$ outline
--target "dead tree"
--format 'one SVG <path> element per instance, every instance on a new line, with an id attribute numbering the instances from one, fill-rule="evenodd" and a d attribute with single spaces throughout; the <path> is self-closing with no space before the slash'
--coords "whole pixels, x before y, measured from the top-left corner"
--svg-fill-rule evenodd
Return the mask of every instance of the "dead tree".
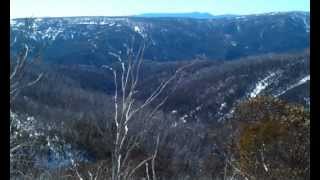
<path id="1" fill-rule="evenodd" d="M 23 49 L 20 54 L 10 61 L 10 70 L 11 68 L 10 77 L 10 102 L 12 102 L 22 89 L 29 87 L 35 84 L 42 78 L 43 74 L 44 73 L 40 73 L 34 80 L 26 82 L 22 82 L 24 81 L 22 79 L 25 74 L 25 67 L 27 63 L 27 59 L 29 51 L 29 49 L 28 45 L 25 44 Z"/>
<path id="2" fill-rule="evenodd" d="M 34 18 L 25 18 L 24 22 L 24 26 L 22 29 L 23 32 L 27 34 L 21 37 L 21 41 L 22 48 L 15 54 L 10 54 L 10 102 L 12 102 L 22 89 L 29 87 L 35 84 L 42 78 L 43 74 L 44 73 L 40 73 L 34 80 L 32 80 L 25 82 L 24 83 L 23 78 L 25 75 L 26 67 L 29 62 L 29 64 L 40 58 L 41 51 L 39 51 L 37 55 L 34 58 L 30 59 L 30 47 L 28 46 L 27 39 L 28 33 L 32 32 L 35 30 L 33 28 Z M 10 53 L 15 48 L 14 46 L 17 42 L 17 38 L 16 36 L 12 43 L 11 41 L 10 44 Z M 43 45 L 44 46 L 38 49 L 40 49 L 46 47 Z"/>
<path id="3" fill-rule="evenodd" d="M 118 62 L 121 66 L 119 71 L 112 67 L 104 65 L 103 67 L 109 69 L 113 74 L 115 87 L 114 100 L 114 114 L 115 134 L 113 143 L 112 162 L 112 180 L 123 180 L 132 179 L 136 171 L 144 166 L 146 167 L 146 173 L 148 178 L 150 179 L 149 171 L 148 171 L 150 162 L 151 164 L 152 179 L 156 180 L 155 164 L 155 160 L 157 156 L 159 140 L 159 134 L 157 137 L 154 153 L 140 162 L 133 165 L 133 162 L 130 163 L 130 154 L 135 149 L 138 144 L 138 135 L 133 137 L 129 135 L 129 123 L 136 121 L 150 120 L 164 103 L 167 100 L 168 96 L 163 97 L 162 100 L 151 107 L 150 105 L 155 102 L 156 98 L 160 95 L 169 84 L 176 79 L 180 73 L 186 66 L 177 69 L 173 75 L 166 80 L 160 83 L 160 85 L 142 102 L 140 103 L 134 98 L 138 91 L 137 86 L 139 82 L 141 68 L 143 60 L 143 55 L 145 48 L 144 42 L 143 44 L 139 49 L 136 56 L 133 55 L 133 49 L 131 48 L 128 53 L 128 58 L 126 62 L 118 55 L 113 53 L 109 54 L 117 58 Z M 140 112 L 144 112 L 142 117 L 136 118 L 134 117 Z M 147 112 L 144 111 L 148 108 Z"/>
<path id="4" fill-rule="evenodd" d="M 16 56 L 11 55 L 10 60 L 10 104 L 12 104 L 17 96 L 23 89 L 34 85 L 39 82 L 43 75 L 42 73 L 38 74 L 36 78 L 32 80 L 28 81 L 24 81 L 23 77 L 24 78 L 26 70 L 26 65 L 33 61 L 28 59 L 30 49 L 27 43 L 23 43 L 23 47 Z M 18 162 L 22 161 L 22 157 L 19 151 L 24 148 L 32 146 L 33 142 L 31 141 L 20 141 L 21 134 L 26 133 L 34 133 L 28 131 L 29 127 L 33 124 L 33 117 L 23 118 L 20 117 L 14 112 L 10 106 L 10 159 L 11 165 Z M 21 174 L 22 172 L 18 169 L 12 168 L 10 165 L 10 173 L 17 173 Z M 10 45 L 11 51 L 15 42 L 16 44 L 16 38 Z M 29 21 L 26 21 L 26 26 L 30 26 Z"/>

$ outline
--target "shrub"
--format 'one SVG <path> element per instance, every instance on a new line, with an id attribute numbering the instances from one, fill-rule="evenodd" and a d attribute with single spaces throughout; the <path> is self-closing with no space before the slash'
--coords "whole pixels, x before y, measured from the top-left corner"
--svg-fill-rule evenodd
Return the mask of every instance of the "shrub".
<path id="1" fill-rule="evenodd" d="M 269 97 L 258 97 L 241 104 L 236 111 L 235 118 L 238 122 L 238 130 L 235 153 L 238 161 L 240 170 L 242 171 L 253 179 L 308 179 L 310 171 L 310 155 L 309 151 L 310 143 L 309 139 L 310 135 L 310 123 L 309 112 L 303 106 L 288 104 L 280 100 Z"/>

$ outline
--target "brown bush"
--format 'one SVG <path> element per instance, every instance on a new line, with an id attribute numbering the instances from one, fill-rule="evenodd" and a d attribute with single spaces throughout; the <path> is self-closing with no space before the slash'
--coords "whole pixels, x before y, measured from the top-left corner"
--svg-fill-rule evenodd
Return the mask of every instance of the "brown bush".
<path id="1" fill-rule="evenodd" d="M 236 153 L 241 171 L 242 171 L 253 179 L 308 179 L 310 171 L 310 155 L 309 151 L 310 143 L 309 139 L 310 129 L 310 123 L 309 112 L 301 106 L 286 103 L 282 101 L 268 97 L 258 97 L 258 98 L 251 100 L 240 105 L 236 112 L 235 117 L 238 121 L 237 130 Z"/>

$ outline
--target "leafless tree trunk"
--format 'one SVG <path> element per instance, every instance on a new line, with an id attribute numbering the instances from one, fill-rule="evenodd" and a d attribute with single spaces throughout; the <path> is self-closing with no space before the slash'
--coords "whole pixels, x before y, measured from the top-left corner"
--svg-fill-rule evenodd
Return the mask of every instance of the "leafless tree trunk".
<path id="1" fill-rule="evenodd" d="M 42 73 L 37 76 L 38 77 L 33 80 L 25 83 L 23 83 L 21 79 L 23 78 L 24 72 L 29 51 L 29 49 L 27 45 L 25 43 L 24 48 L 20 54 L 18 55 L 16 59 L 11 60 L 10 65 L 11 72 L 10 73 L 10 101 L 11 103 L 23 88 L 29 87 L 35 84 L 41 79 L 43 75 Z"/>
<path id="2" fill-rule="evenodd" d="M 128 55 L 128 59 L 125 63 L 119 55 L 112 53 L 109 54 L 116 57 L 121 66 L 121 70 L 120 72 L 109 66 L 104 65 L 103 67 L 109 69 L 113 74 L 115 87 L 114 104 L 115 112 L 114 110 L 115 135 L 112 156 L 112 180 L 124 180 L 131 179 L 133 175 L 138 169 L 144 165 L 148 168 L 147 162 L 151 161 L 152 173 L 152 179 L 156 180 L 155 165 L 155 161 L 158 151 L 159 137 L 158 135 L 154 154 L 145 159 L 135 165 L 129 164 L 130 158 L 130 154 L 137 145 L 137 138 L 133 137 L 129 137 L 128 133 L 129 129 L 129 122 L 137 120 L 142 121 L 143 119 L 150 120 L 168 98 L 168 96 L 164 97 L 161 102 L 156 105 L 148 112 L 143 112 L 143 117 L 134 118 L 138 113 L 143 111 L 153 103 L 156 99 L 162 93 L 169 83 L 176 79 L 178 75 L 186 66 L 180 68 L 169 78 L 161 83 L 151 94 L 145 101 L 139 104 L 134 97 L 137 92 L 137 86 L 139 81 L 140 71 L 143 60 L 143 55 L 145 48 L 145 43 L 139 49 L 137 55 L 133 57 L 133 49 L 130 49 Z"/>
<path id="3" fill-rule="evenodd" d="M 35 79 L 28 81 L 22 81 L 25 74 L 26 65 L 28 62 L 29 48 L 27 44 L 23 44 L 24 46 L 17 56 L 13 57 L 10 57 L 10 104 L 12 104 L 17 96 L 21 91 L 23 89 L 34 85 L 42 79 L 43 74 L 41 72 Z M 23 126 L 29 126 L 32 122 L 28 125 L 28 120 L 32 118 L 21 119 L 17 115 L 10 107 L 10 163 L 12 164 L 22 162 L 22 157 L 20 153 L 17 152 L 23 148 L 32 147 L 34 142 L 30 141 L 22 141 L 18 140 L 21 135 L 22 131 L 24 131 Z M 18 172 L 20 174 L 24 174 L 19 169 L 15 169 L 10 167 L 11 173 Z M 10 48 L 13 48 L 15 41 L 10 43 Z M 30 25 L 28 21 L 26 19 L 26 26 Z"/>

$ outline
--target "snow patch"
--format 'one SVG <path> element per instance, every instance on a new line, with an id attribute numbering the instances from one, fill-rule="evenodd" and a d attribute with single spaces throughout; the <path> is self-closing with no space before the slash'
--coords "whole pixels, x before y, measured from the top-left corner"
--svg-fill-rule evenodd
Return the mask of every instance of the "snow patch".
<path id="1" fill-rule="evenodd" d="M 303 21 L 306 31 L 306 32 L 310 32 L 310 24 L 307 23 L 307 17 L 305 17 L 304 19 L 303 17 Z"/>
<path id="2" fill-rule="evenodd" d="M 141 29 L 137 26 L 134 26 L 134 31 L 138 33 L 142 33 Z"/>
<path id="3" fill-rule="evenodd" d="M 171 114 L 177 114 L 178 113 L 177 110 L 173 110 L 172 109 Z"/>
<path id="4" fill-rule="evenodd" d="M 96 22 L 92 21 L 81 21 L 83 22 L 79 22 L 76 24 L 81 24 L 85 25 L 92 24 L 90 25 L 94 24 L 98 24 Z"/>
<path id="5" fill-rule="evenodd" d="M 225 102 L 221 104 L 219 108 L 219 111 L 223 110 L 226 106 L 226 103 Z"/>
<path id="6" fill-rule="evenodd" d="M 290 86 L 286 89 L 280 93 L 274 96 L 277 97 L 278 97 L 284 94 L 288 91 L 305 83 L 310 80 L 310 75 L 308 75 L 306 76 L 300 80 L 296 83 Z"/>
<path id="7" fill-rule="evenodd" d="M 227 119 L 231 118 L 233 115 L 235 111 L 234 108 L 230 109 L 228 113 L 225 114 L 216 121 L 219 122 L 219 123 L 225 121 Z M 220 113 L 222 112 L 218 112 Z M 223 114 L 219 114 L 221 115 Z"/>
<path id="8" fill-rule="evenodd" d="M 143 30 L 142 27 L 140 27 L 136 25 L 133 27 L 133 28 L 135 32 L 139 33 L 144 39 L 146 36 L 146 35 Z"/>
<path id="9" fill-rule="evenodd" d="M 253 98 L 257 96 L 259 94 L 270 85 L 270 79 L 274 77 L 277 74 L 274 72 L 272 73 L 271 73 L 263 79 L 257 82 L 254 89 L 252 91 L 249 95 L 249 98 Z"/>
<path id="10" fill-rule="evenodd" d="M 186 113 L 184 116 L 180 117 L 181 122 L 182 121 L 185 121 L 186 119 L 187 117 L 188 119 L 188 115 Z"/>
<path id="11" fill-rule="evenodd" d="M 233 41 L 231 41 L 231 45 L 235 47 L 236 45 L 237 47 L 237 42 Z"/>

